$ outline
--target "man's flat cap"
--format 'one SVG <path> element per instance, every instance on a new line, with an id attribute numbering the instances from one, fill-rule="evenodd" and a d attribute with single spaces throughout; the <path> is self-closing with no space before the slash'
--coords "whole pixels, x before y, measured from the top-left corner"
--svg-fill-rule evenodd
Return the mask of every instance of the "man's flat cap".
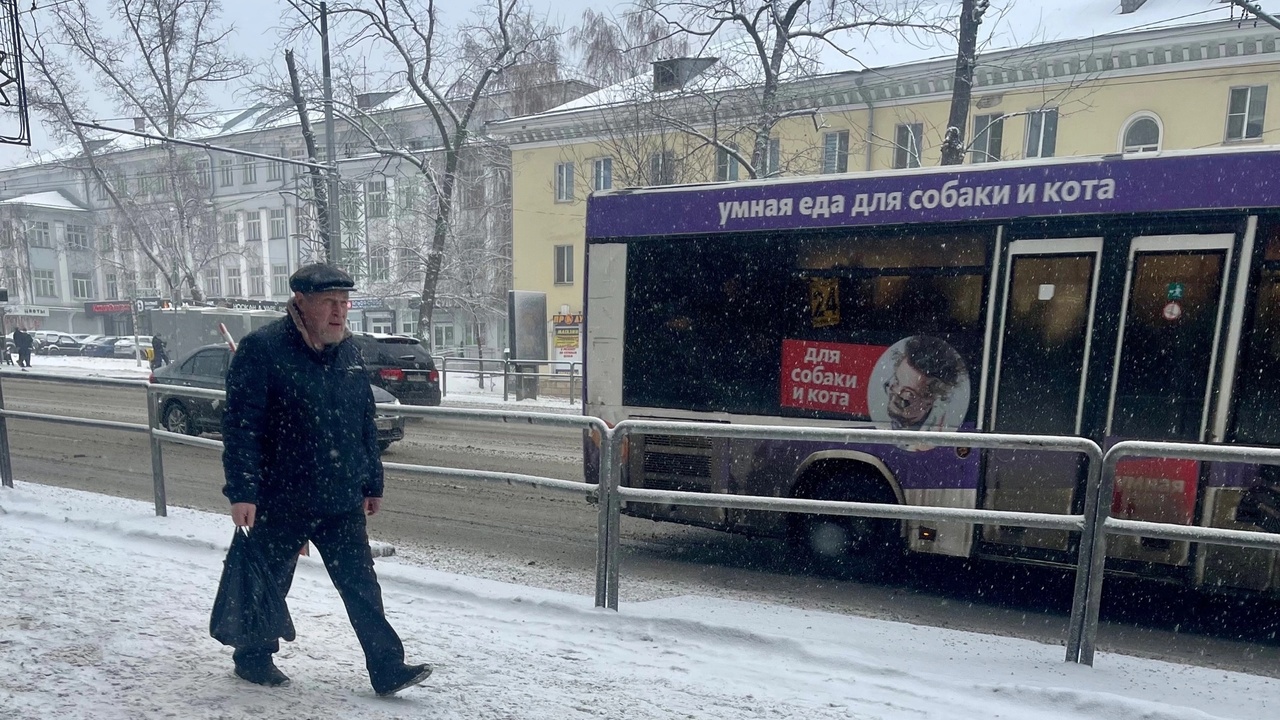
<path id="1" fill-rule="evenodd" d="M 332 265 L 323 263 L 313 263 L 300 268 L 290 277 L 289 286 L 291 290 L 305 294 L 318 293 L 333 290 L 355 290 L 355 283 L 351 276 L 342 269 Z"/>

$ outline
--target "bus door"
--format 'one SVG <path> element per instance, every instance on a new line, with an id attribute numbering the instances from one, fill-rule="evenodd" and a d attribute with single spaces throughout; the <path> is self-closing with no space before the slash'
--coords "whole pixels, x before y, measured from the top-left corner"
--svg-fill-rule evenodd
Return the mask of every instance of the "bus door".
<path id="1" fill-rule="evenodd" d="M 1226 283 L 1234 238 L 1233 234 L 1136 237 L 1131 241 L 1105 427 L 1107 444 L 1127 439 L 1204 442 L 1208 431 L 1212 385 L 1223 327 Z M 1112 515 L 1126 519 L 1185 524 L 1194 523 L 1200 474 L 1199 462 L 1193 460 L 1132 458 L 1120 461 L 1112 503 Z M 1109 556 L 1173 566 L 1188 563 L 1189 543 L 1114 535 L 1109 540 Z"/>
<path id="2" fill-rule="evenodd" d="M 1073 436 L 1080 434 L 1099 273 L 1102 238 L 1018 240 L 1010 244 L 1004 278 L 989 430 L 996 432 Z M 1067 453 L 1026 451 L 987 451 L 983 501 L 987 509 L 1070 514 L 1083 471 L 1083 459 Z M 988 543 L 1068 551 L 1068 532 L 990 525 L 983 527 L 983 538 Z"/>

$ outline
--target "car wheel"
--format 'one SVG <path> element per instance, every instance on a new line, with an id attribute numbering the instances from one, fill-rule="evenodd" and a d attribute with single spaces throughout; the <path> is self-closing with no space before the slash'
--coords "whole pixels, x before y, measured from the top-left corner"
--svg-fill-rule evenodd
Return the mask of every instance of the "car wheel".
<path id="1" fill-rule="evenodd" d="M 168 403 L 163 411 L 161 421 L 165 430 L 175 433 L 191 435 L 195 435 L 194 424 L 187 408 L 180 402 L 175 400 Z"/>

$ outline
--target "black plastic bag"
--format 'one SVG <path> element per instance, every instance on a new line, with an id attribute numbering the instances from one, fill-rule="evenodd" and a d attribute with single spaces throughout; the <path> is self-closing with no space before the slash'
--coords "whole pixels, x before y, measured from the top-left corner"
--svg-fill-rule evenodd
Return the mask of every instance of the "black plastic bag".
<path id="1" fill-rule="evenodd" d="M 247 647 L 268 643 L 281 638 L 287 641 L 295 640 L 295 630 L 284 598 L 270 572 L 265 559 L 256 544 L 251 541 L 245 528 L 237 528 L 226 557 L 223 571 L 210 619 L 210 635 L 225 645 L 236 647 Z"/>

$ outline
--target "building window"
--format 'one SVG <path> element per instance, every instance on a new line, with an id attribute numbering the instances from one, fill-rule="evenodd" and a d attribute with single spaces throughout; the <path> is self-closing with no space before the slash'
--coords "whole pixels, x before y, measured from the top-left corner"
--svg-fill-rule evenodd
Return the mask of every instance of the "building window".
<path id="1" fill-rule="evenodd" d="M 894 162 L 893 167 L 897 169 L 916 168 L 921 167 L 921 151 L 923 128 L 922 123 L 904 123 L 896 125 Z"/>
<path id="2" fill-rule="evenodd" d="M 571 245 L 560 245 L 554 247 L 554 282 L 557 284 L 571 284 L 574 282 L 573 269 L 573 253 L 574 247 Z"/>
<path id="3" fill-rule="evenodd" d="M 38 297 L 58 298 L 56 283 L 53 270 L 32 270 L 33 292 Z"/>
<path id="4" fill-rule="evenodd" d="M 100 182 L 95 185 L 96 191 L 96 199 L 99 201 L 107 201 L 109 198 L 108 186 L 104 183 Z"/>
<path id="5" fill-rule="evenodd" d="M 1154 115 L 1146 114 L 1132 119 L 1124 128 L 1122 139 L 1121 151 L 1125 153 L 1156 152 L 1160 149 L 1162 131 L 1158 120 Z"/>
<path id="6" fill-rule="evenodd" d="M 413 211 L 417 204 L 418 187 L 415 181 L 410 179 L 400 179 L 395 184 L 395 189 L 397 201 L 397 207 L 403 211 Z"/>
<path id="7" fill-rule="evenodd" d="M 405 335 L 416 335 L 418 323 L 413 320 L 403 320 L 401 324 L 401 333 Z"/>
<path id="8" fill-rule="evenodd" d="M 106 295 L 105 299 L 111 300 L 115 300 L 119 298 L 117 275 L 113 273 L 111 274 L 105 274 Z"/>
<path id="9" fill-rule="evenodd" d="M 598 191 L 608 190 L 612 188 L 612 158 L 599 158 L 593 161 L 593 190 Z"/>
<path id="10" fill-rule="evenodd" d="M 262 297 L 266 295 L 265 288 L 265 281 L 263 269 L 262 265 L 254 265 L 249 267 L 249 275 L 250 295 L 253 297 Z"/>
<path id="11" fill-rule="evenodd" d="M 1058 109 L 1050 109 L 1033 111 L 1029 113 L 1027 123 L 1026 158 L 1053 158 L 1056 150 L 1056 136 L 1058 124 Z"/>
<path id="12" fill-rule="evenodd" d="M 222 284 L 220 268 L 210 268 L 204 272 L 204 282 L 206 295 L 209 297 L 218 297 L 222 296 Z"/>
<path id="13" fill-rule="evenodd" d="M 823 149 L 822 170 L 823 174 L 838 173 L 844 173 L 848 171 L 849 136 L 848 130 L 826 133 L 823 136 Z"/>
<path id="14" fill-rule="evenodd" d="M 237 298 L 242 296 L 243 291 L 242 286 L 240 267 L 228 267 L 226 270 L 226 285 L 227 297 Z"/>
<path id="15" fill-rule="evenodd" d="M 238 218 L 236 212 L 227 212 L 221 214 L 221 225 L 220 238 L 221 242 L 227 245 L 234 245 L 238 244 Z"/>
<path id="16" fill-rule="evenodd" d="M 262 241 L 262 233 L 260 211 L 249 211 L 246 215 L 246 242 Z"/>
<path id="17" fill-rule="evenodd" d="M 250 158 L 241 158 L 242 184 L 255 184 L 257 181 L 257 169 L 256 162 Z"/>
<path id="18" fill-rule="evenodd" d="M 267 163 L 267 181 L 283 181 L 284 177 L 284 163 L 279 161 L 271 161 Z M 280 157 L 286 153 L 282 147 L 279 152 Z"/>
<path id="19" fill-rule="evenodd" d="M 158 277 L 156 271 L 148 271 L 143 274 L 143 287 L 148 291 L 157 294 L 159 293 L 159 286 L 157 282 Z"/>
<path id="20" fill-rule="evenodd" d="M 73 298 L 79 300 L 85 300 L 94 298 L 93 287 L 93 278 L 91 273 L 78 273 L 72 273 Z"/>
<path id="21" fill-rule="evenodd" d="M 100 253 L 111 253 L 114 249 L 114 245 L 113 230 L 111 226 L 105 226 L 98 229 L 97 235 L 99 240 Z"/>
<path id="22" fill-rule="evenodd" d="M 290 293 L 288 281 L 289 273 L 287 264 L 272 264 L 272 286 L 273 294 L 279 296 L 284 296 Z"/>
<path id="23" fill-rule="evenodd" d="M 765 177 L 771 177 L 780 175 L 782 171 L 781 165 L 780 148 L 780 138 L 771 137 L 768 141 L 765 169 Z"/>
<path id="24" fill-rule="evenodd" d="M 204 160 L 196 161 L 195 172 L 197 185 L 202 188 L 208 188 L 211 184 L 211 167 L 209 162 Z"/>
<path id="25" fill-rule="evenodd" d="M 1003 114 L 996 114 L 974 116 L 974 137 L 971 147 L 971 163 L 995 162 L 1001 160 L 1003 133 Z"/>
<path id="26" fill-rule="evenodd" d="M 273 209 L 269 211 L 269 223 L 270 239 L 282 239 L 287 237 L 287 222 L 285 209 Z"/>
<path id="27" fill-rule="evenodd" d="M 569 202 L 573 200 L 574 196 L 574 164 L 571 162 L 557 163 L 555 167 L 555 198 L 556 202 Z"/>
<path id="28" fill-rule="evenodd" d="M 390 279 L 390 250 L 386 247 L 375 247 L 370 250 L 369 257 L 369 276 L 371 281 L 386 281 Z"/>
<path id="29" fill-rule="evenodd" d="M 435 348 L 448 347 L 454 346 L 454 329 L 452 324 L 437 324 L 434 325 L 435 343 Z"/>
<path id="30" fill-rule="evenodd" d="M 389 212 L 386 180 L 364 182 L 366 217 L 371 218 L 386 218 Z"/>
<path id="31" fill-rule="evenodd" d="M 662 150 L 651 154 L 649 158 L 649 179 L 651 185 L 669 185 L 675 183 L 676 167 L 674 152 L 669 150 Z"/>
<path id="32" fill-rule="evenodd" d="M 1268 86 L 1257 86 L 1232 88 L 1230 91 L 1227 121 L 1227 141 L 1238 141 L 1262 138 Z"/>
<path id="33" fill-rule="evenodd" d="M 737 160 L 728 148 L 721 147 L 716 149 L 716 181 L 735 181 L 739 179 L 739 164 Z"/>
<path id="34" fill-rule="evenodd" d="M 67 244 L 69 248 L 79 250 L 90 250 L 90 243 L 88 227 L 84 225 L 72 225 L 70 224 L 66 226 L 66 232 Z"/>
<path id="35" fill-rule="evenodd" d="M 50 228 L 50 223 L 46 221 L 34 221 L 29 224 L 28 229 L 28 247 L 47 248 L 52 247 L 52 236 Z"/>
<path id="36" fill-rule="evenodd" d="M 220 187 L 232 187 L 234 184 L 234 160 L 230 158 L 224 158 L 219 160 L 220 182 Z"/>

